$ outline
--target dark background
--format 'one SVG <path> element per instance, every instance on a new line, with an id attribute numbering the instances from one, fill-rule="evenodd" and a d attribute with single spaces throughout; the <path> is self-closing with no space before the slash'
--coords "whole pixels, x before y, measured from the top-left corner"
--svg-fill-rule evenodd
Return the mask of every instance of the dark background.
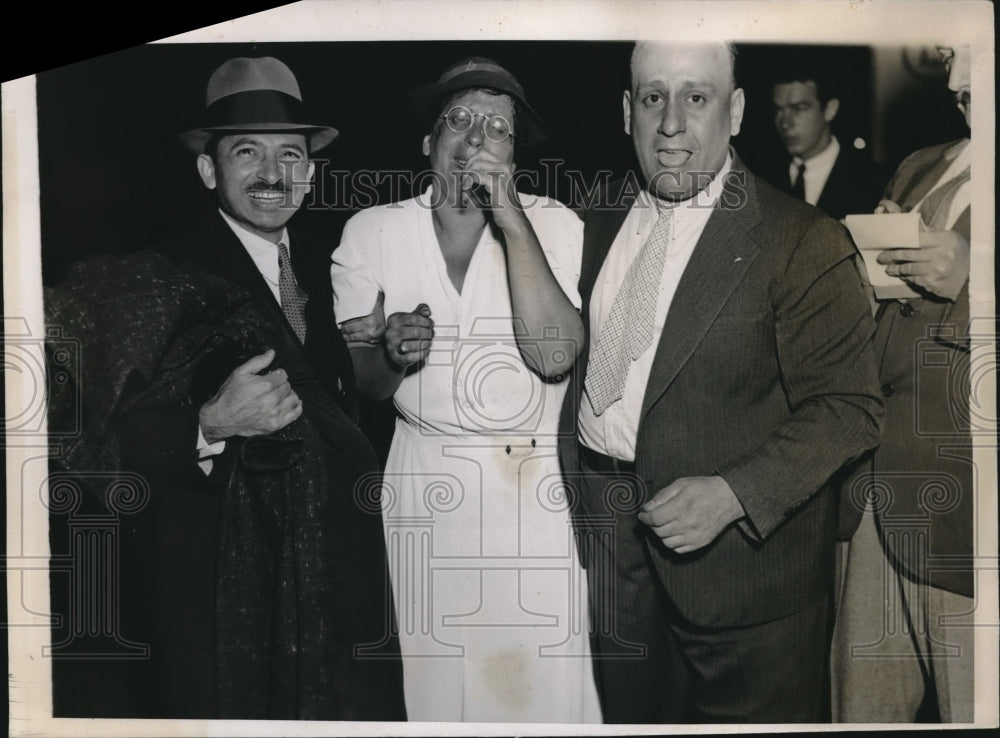
<path id="1" fill-rule="evenodd" d="M 441 41 L 145 45 L 38 74 L 39 137 L 44 278 L 47 285 L 58 281 L 72 261 L 96 252 L 122 253 L 145 247 L 197 220 L 213 199 L 197 177 L 193 157 L 178 144 L 177 134 L 198 124 L 208 77 L 226 58 L 271 55 L 286 62 L 296 75 L 314 122 L 338 127 L 341 136 L 318 156 L 328 161 L 319 168 L 316 202 L 296 216 L 296 225 L 329 239 L 332 251 L 351 209 L 334 206 L 335 170 L 422 170 L 427 162 L 419 151 L 424 129 L 409 116 L 405 94 L 416 85 L 434 80 L 447 65 L 471 55 L 490 56 L 512 71 L 526 89 L 527 98 L 550 128 L 550 141 L 518 158 L 519 169 L 536 167 L 540 159 L 553 159 L 580 172 L 588 183 L 603 169 L 619 176 L 634 164 L 631 142 L 622 129 L 622 92 L 627 83 L 630 44 L 605 42 L 483 42 Z M 960 115 L 948 98 L 943 73 L 917 80 L 917 92 L 879 110 L 895 120 L 881 163 L 892 169 L 907 152 L 965 134 Z M 773 70 L 790 62 L 800 50 L 781 45 L 741 45 L 737 73 L 748 97 L 743 129 L 733 144 L 752 170 L 781 151 L 771 120 L 770 86 Z M 858 138 L 874 144 L 873 54 L 868 47 L 815 47 L 841 80 L 841 109 L 834 126 L 843 146 Z M 542 177 L 538 190 L 575 206 L 575 193 L 564 178 Z M 412 193 L 392 191 L 386 182 L 377 188 L 379 203 Z"/>

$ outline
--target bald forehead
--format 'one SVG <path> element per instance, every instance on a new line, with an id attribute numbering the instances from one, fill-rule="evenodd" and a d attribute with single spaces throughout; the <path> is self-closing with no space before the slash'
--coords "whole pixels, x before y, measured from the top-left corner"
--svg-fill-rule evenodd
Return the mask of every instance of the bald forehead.
<path id="1" fill-rule="evenodd" d="M 735 48 L 732 43 L 704 44 L 685 44 L 651 41 L 639 41 L 634 46 L 630 61 L 631 89 L 635 91 L 640 79 L 646 80 L 650 74 L 654 74 L 658 71 L 676 71 L 668 68 L 677 65 L 683 65 L 702 75 L 723 75 L 730 89 L 735 89 Z"/>

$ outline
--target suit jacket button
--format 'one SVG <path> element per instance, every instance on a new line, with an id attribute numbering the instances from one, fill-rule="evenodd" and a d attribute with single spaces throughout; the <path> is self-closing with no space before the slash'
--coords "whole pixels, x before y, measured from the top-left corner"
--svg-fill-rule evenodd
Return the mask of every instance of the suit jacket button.
<path id="1" fill-rule="evenodd" d="M 881 392 L 884 397 L 888 397 L 892 396 L 895 392 L 895 387 L 891 384 L 887 383 L 882 385 Z"/>
<path id="2" fill-rule="evenodd" d="M 913 305 L 907 302 L 900 305 L 900 312 L 903 317 L 909 317 L 913 314 L 914 310 Z"/>

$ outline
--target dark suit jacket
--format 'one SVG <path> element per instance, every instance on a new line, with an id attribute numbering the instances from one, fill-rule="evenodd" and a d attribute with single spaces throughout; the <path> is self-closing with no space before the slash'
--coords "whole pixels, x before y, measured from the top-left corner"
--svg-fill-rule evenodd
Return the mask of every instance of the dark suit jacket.
<path id="1" fill-rule="evenodd" d="M 834 219 L 841 220 L 846 214 L 867 213 L 873 212 L 879 201 L 887 175 L 865 155 L 842 143 L 837 158 L 816 204 L 818 208 Z M 765 178 L 778 189 L 790 193 L 792 189 L 788 173 L 792 157 L 781 157 L 775 168 L 766 173 Z"/>
<path id="2" fill-rule="evenodd" d="M 330 282 L 330 247 L 290 228 L 290 254 L 296 279 L 309 296 L 306 308 L 307 327 L 305 349 L 308 365 L 315 369 L 315 377 L 330 397 L 334 398 L 352 420 L 357 421 L 357 404 L 351 359 L 334 320 L 332 289 Z M 238 285 L 251 292 L 272 316 L 275 324 L 287 329 L 286 334 L 299 345 L 269 287 L 237 237 L 216 210 L 205 215 L 196 228 L 166 243 L 160 249 L 183 266 L 203 270 Z"/>
<path id="3" fill-rule="evenodd" d="M 853 257 L 854 248 L 843 228 L 811 206 L 793 200 L 748 173 L 738 158 L 679 284 L 658 344 L 643 403 L 636 448 L 637 473 L 650 495 L 681 477 L 719 474 L 730 484 L 746 511 L 746 520 L 728 527 L 712 544 L 693 554 L 676 556 L 650 534 L 647 542 L 660 582 L 681 616 L 698 625 L 734 627 L 767 621 L 799 610 L 825 596 L 831 584 L 837 498 L 826 483 L 837 469 L 877 443 L 883 411 L 870 344 L 874 327 Z M 580 288 L 589 336 L 589 303 L 595 280 L 632 201 L 627 196 L 619 208 L 592 208 L 587 212 Z M 567 472 L 579 470 L 575 426 L 589 354 L 585 345 L 563 410 L 561 456 Z"/>
<path id="4" fill-rule="evenodd" d="M 397 639 L 392 634 L 392 612 L 380 515 L 362 510 L 355 498 L 358 480 L 378 471 L 378 463 L 372 448 L 357 427 L 353 372 L 349 355 L 335 323 L 329 277 L 329 249 L 290 230 L 292 263 L 298 280 L 307 293 L 307 339 L 303 348 L 248 253 L 216 210 L 212 211 L 191 231 L 159 247 L 185 269 L 207 271 L 247 290 L 271 317 L 278 336 L 278 358 L 272 366 L 285 368 L 292 386 L 303 400 L 304 413 L 324 438 L 329 507 L 320 523 L 329 533 L 323 538 L 334 546 L 336 600 L 327 616 L 341 644 L 339 662 L 332 666 L 336 674 L 335 711 L 324 718 L 405 720 Z M 244 439 L 228 439 L 224 454 L 215 459 L 210 477 L 198 469 L 195 451 L 199 408 L 245 356 L 224 366 L 182 406 L 137 415 L 127 421 L 122 463 L 148 477 L 154 494 L 145 518 L 137 520 L 135 542 L 138 567 L 150 572 L 141 622 L 153 647 L 151 690 L 143 696 L 150 717 L 219 717 L 215 657 L 219 619 L 216 611 L 217 563 L 221 517 L 219 493 L 240 454 Z M 384 641 L 382 659 L 357 659 L 353 646 Z M 312 402 L 322 394 L 335 401 Z M 266 711 L 248 716 L 267 717 Z"/>
<path id="5" fill-rule="evenodd" d="M 910 576 L 960 594 L 973 597 L 972 553 L 974 496 L 969 413 L 970 379 L 969 295 L 967 282 L 955 302 L 930 295 L 907 302 L 884 301 L 877 315 L 878 327 L 874 343 L 887 410 L 885 432 L 881 445 L 861 459 L 844 482 L 839 537 L 848 539 L 857 527 L 865 504 L 864 493 L 874 482 L 885 548 Z M 883 195 L 908 211 L 936 185 L 951 163 L 956 142 L 919 150 L 903 161 Z M 952 228 L 969 240 L 971 211 L 967 207 Z"/>

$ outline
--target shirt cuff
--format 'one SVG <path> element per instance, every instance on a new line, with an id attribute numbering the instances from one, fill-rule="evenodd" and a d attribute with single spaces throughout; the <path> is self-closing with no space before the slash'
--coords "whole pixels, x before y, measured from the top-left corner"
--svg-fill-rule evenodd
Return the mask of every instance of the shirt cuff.
<path id="1" fill-rule="evenodd" d="M 198 427 L 197 444 L 196 448 L 199 460 L 197 465 L 207 477 L 211 473 L 213 466 L 212 457 L 218 456 L 224 452 L 226 444 L 225 440 L 221 440 L 213 443 L 208 443 L 204 436 L 199 423 Z"/>

